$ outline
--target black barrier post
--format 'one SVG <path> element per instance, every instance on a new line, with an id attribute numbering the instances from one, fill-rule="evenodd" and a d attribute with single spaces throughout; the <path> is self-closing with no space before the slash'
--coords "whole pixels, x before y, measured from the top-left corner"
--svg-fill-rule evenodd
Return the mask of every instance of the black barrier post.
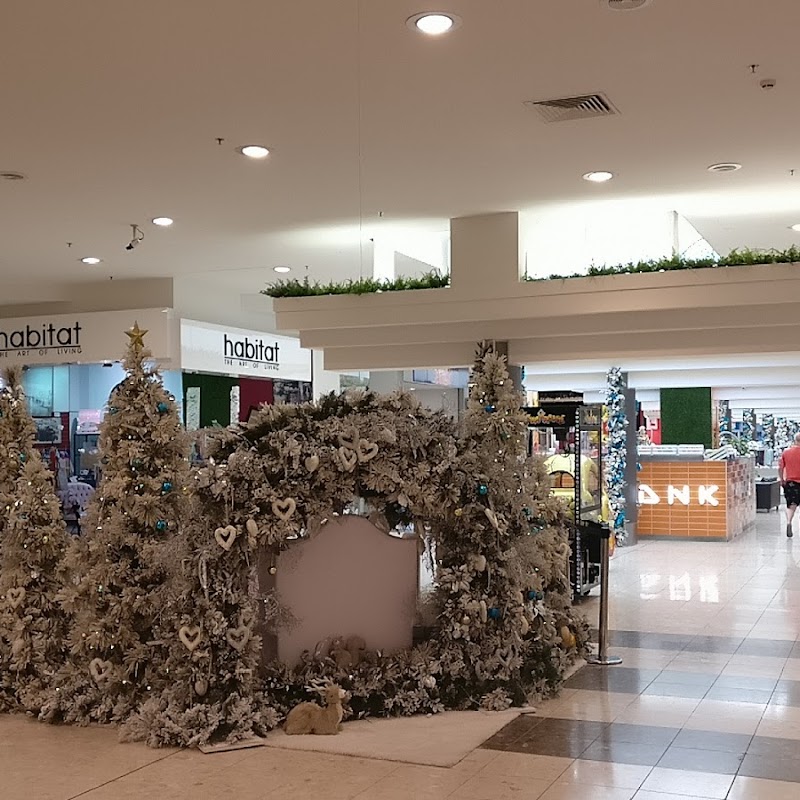
<path id="1" fill-rule="evenodd" d="M 608 655 L 608 619 L 610 542 L 611 532 L 609 524 L 591 526 L 599 533 L 601 541 L 600 564 L 600 606 L 598 644 L 598 653 L 587 656 L 586 661 L 590 664 L 604 666 L 618 665 L 622 663 L 622 657 Z"/>

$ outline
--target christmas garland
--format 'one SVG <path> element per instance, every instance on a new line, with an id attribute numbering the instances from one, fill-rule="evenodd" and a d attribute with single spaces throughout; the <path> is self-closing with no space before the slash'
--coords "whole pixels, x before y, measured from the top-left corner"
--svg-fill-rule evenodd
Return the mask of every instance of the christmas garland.
<path id="1" fill-rule="evenodd" d="M 627 420 L 624 395 L 625 383 L 621 368 L 613 367 L 607 373 L 606 399 L 608 418 L 608 442 L 605 477 L 610 513 L 610 518 L 617 542 L 622 543 L 626 539 L 625 478 L 627 451 Z"/>

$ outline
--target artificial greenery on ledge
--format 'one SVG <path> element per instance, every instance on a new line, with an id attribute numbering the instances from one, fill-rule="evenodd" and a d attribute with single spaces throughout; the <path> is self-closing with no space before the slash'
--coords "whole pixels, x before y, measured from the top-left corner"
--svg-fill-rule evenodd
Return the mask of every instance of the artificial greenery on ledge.
<path id="1" fill-rule="evenodd" d="M 449 286 L 450 276 L 434 270 L 419 277 L 399 277 L 390 281 L 371 278 L 362 278 L 339 283 L 332 282 L 326 283 L 310 282 L 308 278 L 301 280 L 282 280 L 269 285 L 261 293 L 274 298 L 353 294 L 360 295 L 373 293 L 442 288 Z"/>
<path id="2" fill-rule="evenodd" d="M 562 275 L 554 274 L 546 278 L 537 278 L 526 276 L 525 280 L 532 281 L 549 280 L 609 275 L 647 273 L 667 271 L 770 264 L 800 262 L 800 247 L 792 246 L 785 250 L 733 250 L 725 257 L 685 258 L 677 255 L 656 260 L 649 260 L 609 266 L 591 266 L 587 273 L 575 273 L 571 275 Z"/>

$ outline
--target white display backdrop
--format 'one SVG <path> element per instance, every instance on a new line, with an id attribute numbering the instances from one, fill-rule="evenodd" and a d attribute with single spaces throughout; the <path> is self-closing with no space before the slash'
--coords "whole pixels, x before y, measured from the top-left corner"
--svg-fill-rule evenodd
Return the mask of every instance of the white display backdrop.
<path id="1" fill-rule="evenodd" d="M 80 362 L 96 363 L 108 360 L 119 360 L 124 354 L 128 341 L 124 334 L 138 321 L 140 328 L 149 330 L 144 342 L 159 361 L 171 361 L 177 357 L 177 337 L 172 335 L 172 322 L 168 313 L 163 313 L 161 309 L 140 309 L 136 310 L 82 313 L 22 318 L 0 319 L 0 367 L 14 364 L 33 365 L 57 365 Z"/>
<path id="2" fill-rule="evenodd" d="M 191 320 L 181 320 L 181 364 L 183 370 L 223 374 L 230 374 L 310 382 L 312 377 L 311 350 L 300 348 L 299 340 L 275 334 L 228 327 Z"/>

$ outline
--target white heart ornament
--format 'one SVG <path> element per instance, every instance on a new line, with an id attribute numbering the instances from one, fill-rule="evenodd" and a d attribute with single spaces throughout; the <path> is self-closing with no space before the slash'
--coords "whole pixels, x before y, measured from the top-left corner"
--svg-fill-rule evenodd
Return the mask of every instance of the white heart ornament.
<path id="1" fill-rule="evenodd" d="M 358 459 L 360 463 L 366 463 L 373 459 L 378 454 L 379 450 L 378 445 L 365 439 L 361 439 L 358 443 Z"/>
<path id="2" fill-rule="evenodd" d="M 499 529 L 499 522 L 497 516 L 493 510 L 487 507 L 484 511 L 485 515 L 489 521 L 495 529 Z"/>
<path id="3" fill-rule="evenodd" d="M 234 526 L 230 525 L 225 527 L 218 527 L 215 531 L 214 536 L 217 543 L 226 551 L 230 551 L 237 537 L 238 533 L 237 529 Z"/>
<path id="4" fill-rule="evenodd" d="M 485 624 L 488 619 L 488 609 L 485 600 L 481 600 L 479 606 L 479 613 L 481 622 Z"/>
<path id="5" fill-rule="evenodd" d="M 226 639 L 231 646 L 238 652 L 242 652 L 250 638 L 250 628 L 243 626 L 233 629 L 226 630 Z"/>
<path id="6" fill-rule="evenodd" d="M 202 640 L 202 631 L 200 627 L 196 626 L 183 626 L 178 630 L 178 635 L 180 640 L 189 652 L 193 652 L 200 644 Z"/>
<path id="7" fill-rule="evenodd" d="M 338 449 L 340 458 L 344 467 L 345 471 L 350 472 L 354 470 L 358 462 L 358 453 L 343 446 Z"/>
<path id="8" fill-rule="evenodd" d="M 113 663 L 97 658 L 96 658 L 89 662 L 89 670 L 91 675 L 95 682 L 99 684 L 111 676 L 113 667 Z"/>
<path id="9" fill-rule="evenodd" d="M 259 533 L 258 525 L 254 519 L 248 518 L 245 524 L 246 529 L 248 533 L 251 537 L 257 537 Z"/>
<path id="10" fill-rule="evenodd" d="M 357 452 L 357 450 L 359 439 L 359 435 L 357 429 L 352 429 L 346 433 L 339 434 L 337 438 L 340 446 L 351 451 Z"/>
<path id="11" fill-rule="evenodd" d="M 271 505 L 272 510 L 276 517 L 283 521 L 288 521 L 294 514 L 296 510 L 296 501 L 292 498 L 285 498 L 283 499 L 274 500 Z"/>
<path id="12" fill-rule="evenodd" d="M 26 593 L 25 587 L 18 587 L 16 588 L 12 588 L 7 591 L 6 598 L 12 609 L 16 609 L 23 603 Z"/>
<path id="13" fill-rule="evenodd" d="M 320 464 L 320 459 L 317 454 L 313 454 L 305 459 L 304 464 L 306 469 L 308 473 L 312 473 L 316 471 Z"/>
<path id="14" fill-rule="evenodd" d="M 478 572 L 482 572 L 486 570 L 487 564 L 487 560 L 485 555 L 481 554 L 474 554 L 472 557 L 472 567 L 474 571 Z"/>

